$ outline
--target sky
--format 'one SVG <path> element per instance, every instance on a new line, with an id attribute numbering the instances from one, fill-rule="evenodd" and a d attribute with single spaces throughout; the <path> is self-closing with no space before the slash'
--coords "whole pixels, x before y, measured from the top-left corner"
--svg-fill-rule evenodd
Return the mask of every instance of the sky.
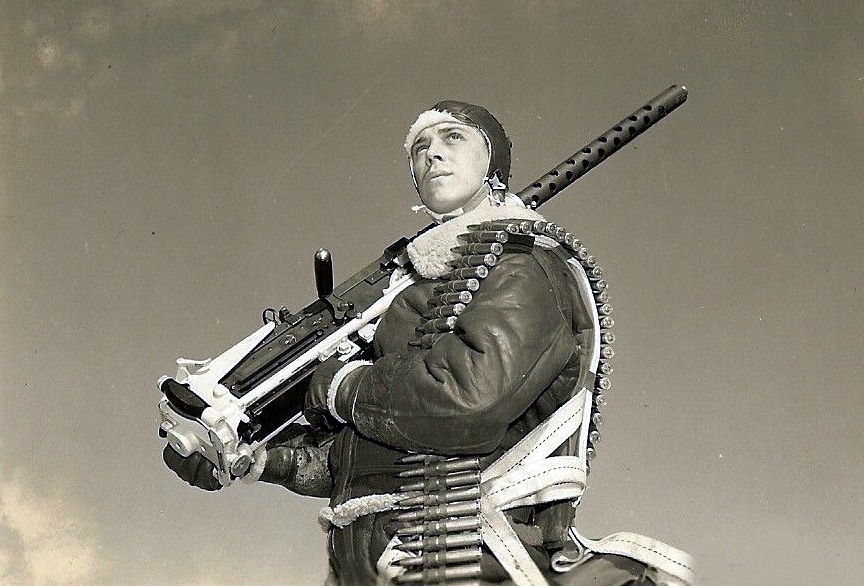
<path id="1" fill-rule="evenodd" d="M 258 327 L 265 306 L 302 307 L 314 298 L 312 255 L 324 245 L 333 253 L 337 281 L 364 266 L 392 242 L 421 228 L 401 143 L 416 114 L 445 97 L 483 104 L 498 116 L 514 143 L 512 188 L 522 188 L 671 84 L 685 84 L 691 95 L 684 106 L 541 209 L 587 243 L 609 275 L 616 326 L 616 357 L 603 440 L 577 520 L 582 533 L 596 537 L 624 529 L 650 535 L 694 554 L 702 586 L 855 583 L 864 580 L 863 411 L 861 357 L 864 353 L 864 202 L 864 6 L 853 2 L 628 2 L 464 1 L 460 2 L 152 0 L 0 1 L 0 584 L 125 585 L 321 584 L 326 572 L 324 536 L 314 517 L 324 503 L 260 483 L 209 494 L 189 488 L 163 466 L 157 427 L 158 377 L 174 373 L 176 357 L 213 357 Z"/>

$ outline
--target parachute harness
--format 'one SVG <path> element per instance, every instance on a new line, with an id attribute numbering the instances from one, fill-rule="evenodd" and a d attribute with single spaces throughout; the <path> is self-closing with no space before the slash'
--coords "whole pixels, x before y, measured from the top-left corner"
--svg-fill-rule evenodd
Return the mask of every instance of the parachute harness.
<path id="1" fill-rule="evenodd" d="M 402 525 L 377 564 L 382 583 L 442 583 L 480 578 L 481 545 L 485 543 L 518 586 L 544 586 L 549 583 L 528 553 L 505 513 L 508 509 L 569 500 L 577 506 L 586 487 L 589 462 L 595 456 L 602 416 L 599 408 L 606 403 L 603 392 L 610 389 L 613 328 L 607 284 L 595 259 L 581 242 L 563 228 L 544 220 L 507 219 L 486 221 L 468 227 L 469 231 L 459 236 L 460 244 L 451 271 L 443 275 L 427 323 L 417 329 L 420 337 L 412 344 L 427 348 L 452 331 L 457 320 L 503 252 L 529 251 L 535 244 L 552 251 L 568 264 L 577 281 L 581 299 L 593 325 L 580 332 L 580 344 L 586 365 L 572 397 L 482 472 L 478 457 L 449 458 L 417 454 L 404 457 L 399 463 L 413 466 L 398 475 L 409 481 L 396 494 L 362 497 L 322 511 L 321 521 L 343 526 L 363 514 L 404 508 L 395 520 Z M 564 572 L 590 558 L 592 552 L 626 556 L 649 565 L 649 576 L 662 585 L 689 586 L 695 580 L 689 555 L 652 538 L 630 533 L 617 533 L 596 541 L 586 539 L 571 526 L 570 536 L 583 554 L 575 559 L 553 559 L 554 570 Z M 551 456 L 555 450 L 569 440 L 571 455 Z"/>

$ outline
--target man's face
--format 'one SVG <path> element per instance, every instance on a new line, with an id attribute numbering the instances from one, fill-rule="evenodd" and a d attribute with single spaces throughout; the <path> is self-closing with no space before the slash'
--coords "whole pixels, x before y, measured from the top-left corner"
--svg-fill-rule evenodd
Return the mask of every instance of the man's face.
<path id="1" fill-rule="evenodd" d="M 483 184 L 489 166 L 489 155 L 486 142 L 481 132 L 472 126 L 454 122 L 441 122 L 425 129 L 418 134 L 411 148 L 412 169 L 418 188 L 421 201 L 432 211 L 439 214 L 449 213 L 463 206 L 478 193 Z"/>

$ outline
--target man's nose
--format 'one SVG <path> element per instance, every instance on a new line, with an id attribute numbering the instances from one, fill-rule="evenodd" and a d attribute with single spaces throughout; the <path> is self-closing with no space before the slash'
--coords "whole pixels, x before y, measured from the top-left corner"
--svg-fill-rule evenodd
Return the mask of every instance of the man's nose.
<path id="1" fill-rule="evenodd" d="M 443 161 L 444 159 L 442 151 L 439 144 L 437 144 L 437 141 L 432 141 L 428 148 L 426 153 L 427 161 L 430 165 L 436 161 Z"/>

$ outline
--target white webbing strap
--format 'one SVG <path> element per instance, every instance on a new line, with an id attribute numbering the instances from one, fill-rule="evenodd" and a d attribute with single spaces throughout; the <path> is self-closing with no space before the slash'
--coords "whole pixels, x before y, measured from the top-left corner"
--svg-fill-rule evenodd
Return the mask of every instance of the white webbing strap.
<path id="1" fill-rule="evenodd" d="M 582 413 L 586 402 L 587 389 L 583 388 L 573 397 L 560 407 L 541 424 L 529 433 L 482 472 L 484 480 L 500 476 L 517 466 L 527 463 L 543 460 L 573 434 L 581 424 Z"/>
<path id="2" fill-rule="evenodd" d="M 377 581 L 376 586 L 389 586 L 393 584 L 396 577 L 406 572 L 408 568 L 397 565 L 398 560 L 410 557 L 415 557 L 419 554 L 412 552 L 405 552 L 396 548 L 403 542 L 397 534 L 387 544 L 384 551 L 376 563 Z"/>
<path id="3" fill-rule="evenodd" d="M 575 456 L 549 457 L 551 453 L 577 431 L 580 426 L 588 392 L 584 388 L 481 473 L 481 534 L 484 542 L 518 586 L 547 586 L 547 582 L 520 540 L 503 512 L 510 508 L 559 500 L 579 499 L 585 487 L 586 473 L 583 459 Z"/>
<path id="4" fill-rule="evenodd" d="M 549 456 L 553 451 L 579 430 L 584 423 L 583 416 L 590 408 L 591 394 L 584 388 L 481 473 L 481 532 L 484 542 L 509 574 L 517 586 L 549 586 L 547 582 L 510 524 L 503 511 L 511 508 L 564 500 L 579 500 L 586 486 L 585 456 Z M 585 549 L 592 552 L 621 555 L 649 565 L 649 577 L 662 586 L 691 586 L 695 578 L 691 557 L 684 552 L 655 539 L 634 533 L 620 532 L 599 540 L 587 540 L 571 527 L 571 537 Z"/>
<path id="5" fill-rule="evenodd" d="M 579 457 L 569 456 L 549 457 L 542 461 L 520 466 L 499 477 L 481 483 L 481 495 L 494 507 L 501 510 L 559 500 L 568 500 L 578 498 L 585 489 L 586 474 L 584 465 Z"/>
<path id="6" fill-rule="evenodd" d="M 510 575 L 516 586 L 548 586 L 548 582 L 527 551 L 504 513 L 507 509 L 550 502 L 580 499 L 586 485 L 585 456 L 549 456 L 552 452 L 578 431 L 583 424 L 583 415 L 590 406 L 591 394 L 584 388 L 481 473 L 481 492 L 480 503 L 481 535 L 484 543 Z M 597 540 L 585 539 L 572 527 L 569 534 L 583 549 L 591 552 L 621 555 L 649 565 L 649 576 L 658 584 L 665 586 L 691 586 L 694 580 L 692 560 L 688 554 L 659 541 L 645 536 L 622 532 Z M 381 584 L 389 584 L 393 577 L 405 570 L 393 564 L 395 557 L 406 557 L 404 553 L 394 550 L 395 544 L 392 540 L 378 566 Z M 356 510 L 349 513 L 334 516 L 356 518 Z M 381 511 L 382 500 L 375 509 Z M 375 495 L 393 498 L 397 495 Z"/>
<path id="7" fill-rule="evenodd" d="M 626 556 L 646 564 L 650 567 L 649 575 L 659 586 L 691 586 L 695 581 L 695 574 L 692 557 L 687 553 L 655 539 L 642 535 L 626 532 L 618 532 L 598 540 L 588 540 L 571 527 L 570 532 L 571 538 L 587 550 L 593 552 Z"/>
<path id="8" fill-rule="evenodd" d="M 490 507 L 484 507 L 481 497 L 481 533 L 484 544 L 490 549 L 517 586 L 549 586 L 547 582 L 534 561 L 525 549 L 503 512 Z"/>

